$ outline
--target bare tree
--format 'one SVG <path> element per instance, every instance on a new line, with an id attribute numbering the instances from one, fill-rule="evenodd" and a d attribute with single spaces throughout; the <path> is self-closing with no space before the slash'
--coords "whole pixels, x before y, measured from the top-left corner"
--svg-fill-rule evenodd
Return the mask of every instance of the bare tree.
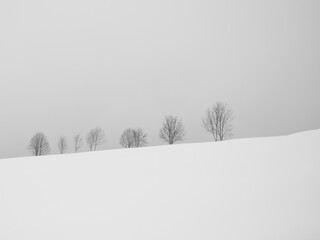
<path id="1" fill-rule="evenodd" d="M 65 137 L 60 137 L 59 141 L 58 141 L 57 145 L 59 149 L 60 154 L 62 154 L 66 152 L 68 148 L 68 146 L 67 141 Z"/>
<path id="2" fill-rule="evenodd" d="M 147 136 L 143 131 L 141 128 L 136 129 L 136 130 L 129 128 L 127 128 L 123 133 L 120 138 L 120 143 L 123 147 L 127 148 L 138 147 L 142 147 L 146 145 L 147 143 Z"/>
<path id="3" fill-rule="evenodd" d="M 225 138 L 232 136 L 232 129 L 233 131 L 232 121 L 234 118 L 234 114 L 232 110 L 228 108 L 226 104 L 219 102 L 218 102 L 206 111 L 206 113 L 202 120 L 202 126 L 205 130 L 213 135 L 214 141 L 221 141 L 225 140 Z"/>
<path id="4" fill-rule="evenodd" d="M 125 129 L 120 138 L 120 142 L 121 146 L 123 146 L 125 148 L 132 148 L 134 146 L 133 137 L 133 129 L 129 128 Z"/>
<path id="5" fill-rule="evenodd" d="M 90 151 L 96 151 L 97 147 L 97 146 L 102 145 L 105 141 L 105 134 L 103 130 L 101 128 L 97 127 L 98 128 L 91 129 L 89 133 L 87 134 L 86 139 L 87 143 L 89 147 Z"/>
<path id="6" fill-rule="evenodd" d="M 30 140 L 28 147 L 28 148 L 33 155 L 35 156 L 39 156 L 49 154 L 50 150 L 50 148 L 49 143 L 46 137 L 43 133 L 36 133 Z"/>
<path id="7" fill-rule="evenodd" d="M 146 145 L 147 143 L 147 134 L 145 134 L 141 128 L 137 128 L 139 129 L 133 130 L 133 137 L 134 147 L 142 147 Z"/>
<path id="8" fill-rule="evenodd" d="M 81 138 L 80 134 L 77 134 L 74 138 L 74 148 L 75 152 L 79 152 L 78 151 L 82 146 L 82 136 Z"/>
<path id="9" fill-rule="evenodd" d="M 182 120 L 180 120 L 176 117 L 171 115 L 166 117 L 161 129 L 159 135 L 161 139 L 169 144 L 174 144 L 175 142 L 179 142 L 184 140 L 185 132 Z"/>

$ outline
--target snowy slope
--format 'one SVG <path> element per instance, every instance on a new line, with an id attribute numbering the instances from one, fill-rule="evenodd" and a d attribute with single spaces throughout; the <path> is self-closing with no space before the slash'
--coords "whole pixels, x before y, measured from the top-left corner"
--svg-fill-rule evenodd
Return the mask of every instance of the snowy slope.
<path id="1" fill-rule="evenodd" d="M 320 239 L 320 129 L 282 137 L 233 140 L 217 143 L 183 144 L 179 145 L 61 155 L 0 160 L 0 239 L 47 240 L 95 239 L 120 240 L 210 240 L 214 239 L 225 240 L 276 240 L 280 239 L 295 240 L 311 240 Z"/>

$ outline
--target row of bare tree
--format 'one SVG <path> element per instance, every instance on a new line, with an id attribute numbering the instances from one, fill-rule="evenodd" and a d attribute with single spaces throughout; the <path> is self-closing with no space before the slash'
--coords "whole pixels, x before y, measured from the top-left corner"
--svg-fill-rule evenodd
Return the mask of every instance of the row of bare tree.
<path id="1" fill-rule="evenodd" d="M 214 141 L 222 141 L 231 136 L 233 128 L 232 121 L 234 118 L 234 114 L 232 110 L 228 108 L 226 104 L 218 102 L 206 111 L 205 115 L 202 119 L 202 127 L 213 136 Z M 185 129 L 183 125 L 182 120 L 175 116 L 169 115 L 165 119 L 159 132 L 159 136 L 162 141 L 171 144 L 183 141 L 185 136 Z M 134 129 L 130 128 L 125 129 L 120 138 L 120 145 L 125 148 L 133 148 L 142 147 L 147 144 L 147 134 L 145 134 L 141 128 Z M 31 139 L 29 143 L 28 148 L 34 156 L 39 156 L 49 154 L 50 150 L 50 146 L 46 136 L 42 133 L 36 133 Z M 90 151 L 96 151 L 97 147 L 105 143 L 105 134 L 103 129 L 99 127 L 90 130 L 85 139 Z M 78 134 L 74 137 L 73 142 L 74 152 L 78 152 L 83 145 L 83 140 L 80 134 Z M 68 144 L 65 137 L 61 137 L 57 144 L 60 153 L 63 154 L 68 150 Z"/>

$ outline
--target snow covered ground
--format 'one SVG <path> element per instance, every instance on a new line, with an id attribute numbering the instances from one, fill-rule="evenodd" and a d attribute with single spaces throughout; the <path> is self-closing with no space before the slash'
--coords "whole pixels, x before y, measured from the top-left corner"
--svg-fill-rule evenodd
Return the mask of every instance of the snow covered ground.
<path id="1" fill-rule="evenodd" d="M 234 140 L 216 143 L 183 144 L 171 146 L 151 147 L 136 149 L 126 149 L 85 153 L 9 159 L 0 160 L 0 239 L 47 240 L 82 240 L 86 239 L 95 240 L 210 240 L 284 240 L 320 240 L 320 129 L 287 136 L 277 137 Z"/>

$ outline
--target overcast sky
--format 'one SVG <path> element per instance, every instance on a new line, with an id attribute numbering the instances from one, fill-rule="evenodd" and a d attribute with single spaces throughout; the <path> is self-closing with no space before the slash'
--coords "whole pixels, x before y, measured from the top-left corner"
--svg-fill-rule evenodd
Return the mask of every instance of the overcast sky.
<path id="1" fill-rule="evenodd" d="M 212 140 L 200 126 L 204 111 L 217 101 L 226 102 L 236 115 L 234 138 L 270 136 L 287 134 L 320 127 L 320 0 L 303 0 L 244 0 L 217 1 L 211 0 L 163 0 L 159 1 L 141 0 L 57 0 L 53 1 L 31 0 L 5 0 L 0 2 L 0 158 L 31 155 L 26 148 L 30 138 L 40 130 L 47 135 L 53 153 L 58 153 L 57 142 L 61 135 L 66 136 L 71 146 L 72 137 L 78 133 L 84 135 L 93 127 L 100 126 L 106 131 L 107 142 L 101 149 L 119 148 L 119 137 L 126 127 L 141 127 L 147 132 L 149 145 L 161 145 L 158 133 L 165 115 L 170 114 L 176 115 L 183 120 L 187 133 L 185 142 L 200 142 Z M 89 150 L 86 145 L 82 150 Z"/>

